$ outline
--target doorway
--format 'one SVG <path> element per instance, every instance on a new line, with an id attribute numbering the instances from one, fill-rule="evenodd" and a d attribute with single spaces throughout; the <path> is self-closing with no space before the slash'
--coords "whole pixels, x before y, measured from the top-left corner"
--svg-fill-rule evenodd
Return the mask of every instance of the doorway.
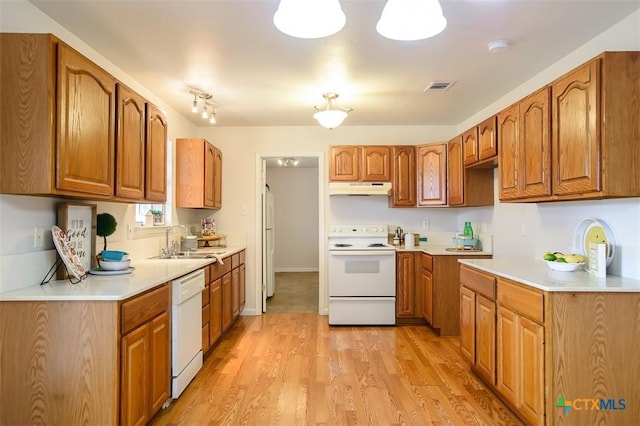
<path id="1" fill-rule="evenodd" d="M 261 273 L 261 282 L 262 312 L 311 312 L 322 313 L 326 310 L 323 301 L 325 291 L 323 267 L 324 263 L 324 227 L 325 215 L 323 166 L 324 153 L 307 153 L 295 155 L 290 153 L 281 155 L 259 155 L 261 183 L 260 185 L 262 209 L 259 238 Z M 267 218 L 267 197 L 273 200 L 273 218 Z M 281 163 L 283 158 L 295 158 L 297 164 L 286 167 Z M 273 268 L 268 267 L 268 253 L 273 253 L 271 260 Z M 270 275 L 275 279 L 273 285 L 269 285 Z M 273 247 L 269 244 L 273 240 Z"/>

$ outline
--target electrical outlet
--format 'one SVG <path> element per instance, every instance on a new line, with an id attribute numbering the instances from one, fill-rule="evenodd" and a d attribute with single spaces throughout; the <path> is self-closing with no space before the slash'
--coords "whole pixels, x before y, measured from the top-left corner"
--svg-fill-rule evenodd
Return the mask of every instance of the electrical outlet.
<path id="1" fill-rule="evenodd" d="M 127 224 L 127 238 L 129 239 L 133 239 L 134 237 L 134 225 L 130 224 Z"/>
<path id="2" fill-rule="evenodd" d="M 242 216 L 246 216 L 247 214 L 247 208 L 246 206 L 242 206 L 241 209 L 241 214 Z"/>
<path id="3" fill-rule="evenodd" d="M 34 248 L 39 248 L 43 247 L 44 231 L 45 230 L 41 227 L 34 227 L 34 234 L 33 232 L 34 238 Z"/>
<path id="4" fill-rule="evenodd" d="M 422 224 L 422 228 L 426 230 L 430 229 L 430 222 L 427 218 L 426 220 L 423 220 Z"/>
<path id="5" fill-rule="evenodd" d="M 522 222 L 521 225 L 521 234 L 522 236 L 526 236 L 527 232 L 527 226 L 525 222 Z"/>

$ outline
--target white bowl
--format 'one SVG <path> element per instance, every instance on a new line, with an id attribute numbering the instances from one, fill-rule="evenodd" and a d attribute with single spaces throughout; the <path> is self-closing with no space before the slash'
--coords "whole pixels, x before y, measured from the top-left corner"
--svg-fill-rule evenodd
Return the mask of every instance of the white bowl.
<path id="1" fill-rule="evenodd" d="M 101 269 L 109 271 L 117 271 L 124 270 L 128 269 L 130 264 L 130 260 L 116 261 L 101 259 L 100 258 L 99 263 Z"/>
<path id="2" fill-rule="evenodd" d="M 567 272 L 571 272 L 576 270 L 581 267 L 584 263 L 567 263 L 552 261 L 546 261 L 547 265 L 548 265 L 549 269 L 557 271 Z"/>

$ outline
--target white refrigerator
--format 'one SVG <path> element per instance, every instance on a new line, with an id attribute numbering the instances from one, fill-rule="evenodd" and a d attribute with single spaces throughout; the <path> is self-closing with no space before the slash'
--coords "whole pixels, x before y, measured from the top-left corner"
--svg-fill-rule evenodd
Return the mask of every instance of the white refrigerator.
<path id="1" fill-rule="evenodd" d="M 266 283 L 267 297 L 273 296 L 275 291 L 274 253 L 274 207 L 273 194 L 267 189 L 265 196 L 265 236 L 266 242 L 265 259 Z"/>

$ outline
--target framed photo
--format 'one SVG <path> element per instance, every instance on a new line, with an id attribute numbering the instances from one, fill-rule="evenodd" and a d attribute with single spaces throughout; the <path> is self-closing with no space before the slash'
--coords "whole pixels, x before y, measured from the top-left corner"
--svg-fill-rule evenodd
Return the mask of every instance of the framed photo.
<path id="1" fill-rule="evenodd" d="M 79 203 L 70 202 L 58 204 L 57 221 L 57 225 L 66 235 L 68 245 L 74 250 L 77 257 L 83 267 L 87 271 L 98 265 L 95 257 L 96 237 L 96 213 L 97 205 L 93 204 Z M 57 274 L 57 279 L 68 279 L 68 274 L 66 268 L 59 268 Z"/>

